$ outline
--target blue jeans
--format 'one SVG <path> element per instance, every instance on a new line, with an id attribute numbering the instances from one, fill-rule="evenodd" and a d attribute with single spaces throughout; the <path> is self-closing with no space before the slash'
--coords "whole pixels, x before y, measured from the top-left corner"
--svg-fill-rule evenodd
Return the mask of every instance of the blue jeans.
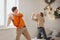
<path id="1" fill-rule="evenodd" d="M 41 39 L 42 38 L 41 35 L 43 34 L 44 39 L 48 40 L 47 37 L 44 27 L 38 27 L 38 32 L 37 39 Z"/>

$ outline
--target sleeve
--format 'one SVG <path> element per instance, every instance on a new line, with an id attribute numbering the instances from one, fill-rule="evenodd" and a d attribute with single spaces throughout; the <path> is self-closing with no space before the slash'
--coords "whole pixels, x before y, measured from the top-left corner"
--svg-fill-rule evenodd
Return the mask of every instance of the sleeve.
<path id="1" fill-rule="evenodd" d="M 18 14 L 20 15 L 18 16 L 23 17 L 23 14 L 21 13 Z"/>

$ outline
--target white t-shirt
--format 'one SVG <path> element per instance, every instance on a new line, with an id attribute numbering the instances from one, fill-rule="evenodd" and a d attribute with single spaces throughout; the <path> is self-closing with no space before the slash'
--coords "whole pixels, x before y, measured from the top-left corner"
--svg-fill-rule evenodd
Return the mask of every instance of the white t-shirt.
<path id="1" fill-rule="evenodd" d="M 42 17 L 38 14 L 34 15 L 32 16 L 34 17 L 32 17 L 34 21 L 38 22 L 37 23 L 37 26 L 40 27 L 44 27 L 44 17 Z"/>
<path id="2" fill-rule="evenodd" d="M 41 16 L 37 14 L 37 20 L 38 18 L 37 25 L 39 27 L 44 27 L 44 17 L 41 17 Z"/>

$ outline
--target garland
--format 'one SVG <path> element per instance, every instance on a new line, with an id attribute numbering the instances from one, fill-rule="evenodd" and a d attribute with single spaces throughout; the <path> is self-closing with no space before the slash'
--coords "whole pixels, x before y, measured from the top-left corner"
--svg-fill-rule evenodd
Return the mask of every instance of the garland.
<path id="1" fill-rule="evenodd" d="M 50 3 L 49 1 L 48 3 L 49 0 L 45 0 L 46 3 L 49 4 L 53 3 L 55 0 L 50 0 Z"/>
<path id="2" fill-rule="evenodd" d="M 59 10 L 60 10 L 60 7 L 56 8 Z"/>

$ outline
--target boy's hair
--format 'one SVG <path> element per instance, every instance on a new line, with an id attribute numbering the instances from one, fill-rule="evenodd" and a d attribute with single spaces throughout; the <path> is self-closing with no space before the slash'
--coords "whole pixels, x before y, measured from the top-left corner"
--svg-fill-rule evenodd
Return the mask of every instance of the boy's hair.
<path id="1" fill-rule="evenodd" d="M 18 7 L 12 7 L 12 12 L 14 12 L 17 8 Z"/>

